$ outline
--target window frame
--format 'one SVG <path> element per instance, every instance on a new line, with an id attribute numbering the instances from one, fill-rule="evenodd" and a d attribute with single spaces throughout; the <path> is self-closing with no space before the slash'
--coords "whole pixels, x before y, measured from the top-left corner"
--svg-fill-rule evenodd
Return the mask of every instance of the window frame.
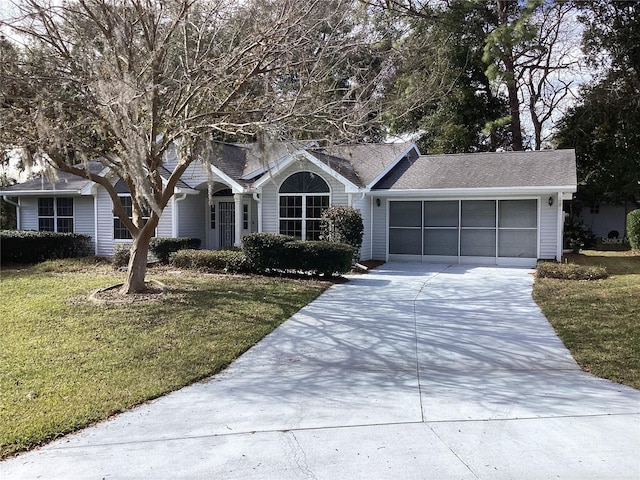
<path id="1" fill-rule="evenodd" d="M 60 233 L 75 233 L 75 204 L 74 197 L 61 197 L 52 196 L 48 197 L 37 197 L 37 209 L 38 231 L 48 231 Z M 59 212 L 64 207 L 59 204 L 61 200 L 70 200 L 71 214 L 69 215 L 64 215 Z M 44 200 L 51 200 L 51 215 L 43 215 L 41 203 Z M 42 220 L 51 220 L 52 224 L 52 228 L 42 228 Z M 61 228 L 62 222 L 70 222 L 70 227 Z"/>
<path id="2" fill-rule="evenodd" d="M 301 170 L 293 173 L 287 176 L 280 184 L 277 191 L 278 231 L 281 234 L 293 236 L 303 241 L 319 239 L 319 230 L 310 228 L 312 224 L 319 222 L 322 212 L 331 206 L 331 196 L 332 198 L 331 186 L 325 178 L 317 173 L 306 170 Z M 291 177 L 301 173 L 316 176 L 326 184 L 327 192 L 289 192 L 281 193 L 282 187 Z M 301 216 L 282 216 L 282 208 L 295 210 L 299 208 L 301 212 Z M 284 198 L 293 199 L 299 199 L 298 203 L 294 200 L 294 205 L 283 205 L 282 202 Z M 283 228 L 283 222 L 290 223 L 299 224 L 299 228 Z M 317 209 L 320 211 L 320 216 L 316 217 L 309 216 L 309 212 Z M 320 206 L 315 202 L 320 197 Z M 312 205 L 307 204 L 309 199 Z"/>
<path id="3" fill-rule="evenodd" d="M 127 242 L 131 242 L 133 239 L 130 232 L 122 222 L 120 218 L 114 213 L 113 216 L 113 224 L 112 233 L 114 241 L 126 243 Z M 122 198 L 129 198 L 131 203 L 132 204 L 128 207 L 124 205 L 125 210 L 130 209 L 128 217 L 132 221 L 133 208 L 131 193 L 123 192 L 118 192 L 117 194 L 122 204 Z M 147 210 L 146 215 L 144 213 L 142 218 L 145 223 L 149 220 L 150 210 Z M 126 237 L 116 236 L 116 232 L 125 232 Z M 154 231 L 153 237 L 157 236 L 155 231 Z"/>

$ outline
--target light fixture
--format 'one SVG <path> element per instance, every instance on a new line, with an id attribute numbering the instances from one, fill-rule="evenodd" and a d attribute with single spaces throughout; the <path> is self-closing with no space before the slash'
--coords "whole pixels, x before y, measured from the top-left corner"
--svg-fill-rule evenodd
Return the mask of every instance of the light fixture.
<path id="1" fill-rule="evenodd" d="M 548 200 L 548 202 L 549 206 L 553 206 L 554 201 L 552 196 L 550 196 Z"/>
<path id="2" fill-rule="evenodd" d="M 380 198 L 376 198 L 376 204 L 379 208 L 381 204 L 381 202 Z"/>

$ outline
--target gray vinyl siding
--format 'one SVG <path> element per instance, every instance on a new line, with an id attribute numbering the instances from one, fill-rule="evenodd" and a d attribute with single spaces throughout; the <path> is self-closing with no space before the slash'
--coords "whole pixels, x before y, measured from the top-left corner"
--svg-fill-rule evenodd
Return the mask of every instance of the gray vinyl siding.
<path id="1" fill-rule="evenodd" d="M 173 237 L 173 221 L 172 217 L 173 213 L 173 202 L 169 201 L 163 211 L 156 229 L 156 237 Z"/>
<path id="2" fill-rule="evenodd" d="M 371 259 L 371 234 L 370 230 L 371 220 L 371 197 L 365 195 L 365 197 L 354 202 L 353 207 L 359 210 L 362 217 L 364 228 L 363 241 L 360 253 L 361 260 L 367 260 Z"/>
<path id="3" fill-rule="evenodd" d="M 97 233 L 98 237 L 97 246 L 97 254 L 103 256 L 112 256 L 114 249 L 113 228 L 113 205 L 110 197 L 106 190 L 102 187 L 98 187 L 96 195 L 97 209 Z"/>
<path id="4" fill-rule="evenodd" d="M 283 181 L 291 175 L 297 172 L 304 171 L 308 171 L 318 175 L 326 181 L 330 188 L 330 205 L 348 205 L 348 195 L 345 191 L 345 186 L 337 180 L 310 162 L 305 160 L 304 163 L 296 162 L 295 165 L 281 173 L 263 186 L 262 191 L 263 225 L 263 232 L 279 233 L 279 225 L 278 190 Z"/>
<path id="5" fill-rule="evenodd" d="M 203 247 L 206 241 L 205 234 L 206 211 L 205 208 L 207 206 L 206 197 L 206 191 L 198 195 L 188 195 L 182 200 L 176 202 L 178 213 L 178 237 L 193 238 L 200 238 Z"/>
<path id="6" fill-rule="evenodd" d="M 548 197 L 542 197 L 539 199 L 540 211 L 540 223 L 539 227 L 540 243 L 540 258 L 545 259 L 553 259 L 556 257 L 557 245 L 557 236 L 558 208 L 557 195 L 554 195 L 555 201 L 554 205 L 550 207 L 548 204 Z"/>
<path id="7" fill-rule="evenodd" d="M 23 230 L 38 230 L 38 205 L 36 197 L 22 197 L 19 199 L 20 209 L 20 225 L 18 225 L 18 229 Z"/>
<path id="8" fill-rule="evenodd" d="M 185 182 L 188 186 L 194 187 L 207 182 L 209 179 L 206 168 L 200 160 L 194 160 L 187 168 L 181 177 L 181 180 Z M 170 171 L 173 171 L 178 161 L 175 149 L 175 147 L 171 147 L 165 157 L 163 166 Z"/>
<path id="9" fill-rule="evenodd" d="M 382 198 L 380 206 L 376 206 L 376 198 L 374 195 L 371 199 L 373 203 L 372 231 L 371 242 L 371 258 L 378 260 L 386 260 L 387 256 L 386 238 L 387 232 L 387 222 L 386 217 L 387 203 L 386 199 Z"/>
<path id="10" fill-rule="evenodd" d="M 93 238 L 95 236 L 94 221 L 93 197 L 87 196 L 73 196 L 74 210 L 74 232 L 85 235 L 89 235 Z M 22 230 L 38 230 L 38 197 L 22 197 L 20 200 L 20 225 L 17 227 Z M 46 194 L 40 198 L 48 197 Z"/>
<path id="11" fill-rule="evenodd" d="M 90 196 L 83 196 L 81 197 L 74 197 L 74 232 L 80 234 L 91 236 L 93 241 L 95 241 L 94 197 Z"/>
<path id="12" fill-rule="evenodd" d="M 250 203 L 250 231 L 246 233 L 254 233 L 258 231 L 258 203 L 252 198 L 249 203 Z"/>

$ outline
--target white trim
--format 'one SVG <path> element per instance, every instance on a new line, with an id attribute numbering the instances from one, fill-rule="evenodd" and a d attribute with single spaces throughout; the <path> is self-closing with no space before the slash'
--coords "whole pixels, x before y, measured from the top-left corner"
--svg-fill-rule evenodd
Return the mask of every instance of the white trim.
<path id="1" fill-rule="evenodd" d="M 563 192 L 559 191 L 555 200 L 557 204 L 557 225 L 556 248 L 556 259 L 559 263 L 562 260 L 563 242 L 564 218 L 562 200 L 563 196 Z"/>
<path id="2" fill-rule="evenodd" d="M 360 187 L 357 186 L 340 174 L 322 162 L 310 153 L 304 150 L 300 150 L 287 156 L 277 165 L 275 169 L 271 169 L 253 184 L 254 188 L 259 188 L 268 181 L 273 179 L 273 177 L 282 173 L 293 163 L 301 157 L 303 157 L 325 173 L 344 185 L 345 187 L 345 193 L 359 193 L 363 191 Z"/>
<path id="3" fill-rule="evenodd" d="M 243 187 L 226 174 L 216 167 L 210 164 L 209 166 L 213 174 L 217 176 L 224 181 L 219 183 L 226 183 L 228 187 L 232 189 L 232 193 L 244 193 L 245 191 L 244 187 Z"/>
<path id="4" fill-rule="evenodd" d="M 99 223 L 98 218 L 98 201 L 97 192 L 94 192 L 92 196 L 93 196 L 94 211 L 94 243 L 95 255 L 98 255 L 98 227 Z"/>
<path id="5" fill-rule="evenodd" d="M 511 187 L 473 188 L 451 189 L 422 189 L 400 190 L 372 190 L 368 193 L 372 195 L 388 197 L 407 197 L 413 196 L 422 198 L 426 196 L 430 198 L 433 196 L 439 196 L 456 197 L 474 195 L 494 196 L 499 195 L 546 195 L 560 191 L 568 193 L 577 191 L 576 186 L 523 186 L 521 187 Z"/>

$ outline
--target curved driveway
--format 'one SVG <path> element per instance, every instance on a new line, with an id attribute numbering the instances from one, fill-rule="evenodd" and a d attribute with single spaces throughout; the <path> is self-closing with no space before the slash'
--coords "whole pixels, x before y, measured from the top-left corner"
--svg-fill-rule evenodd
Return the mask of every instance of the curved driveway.
<path id="1" fill-rule="evenodd" d="M 532 275 L 530 270 L 483 267 L 392 263 L 329 289 L 220 374 L 37 450 L 0 463 L 0 478 L 173 478 L 258 479 L 640 479 L 640 391 L 595 378 L 579 369 L 531 298 Z"/>

